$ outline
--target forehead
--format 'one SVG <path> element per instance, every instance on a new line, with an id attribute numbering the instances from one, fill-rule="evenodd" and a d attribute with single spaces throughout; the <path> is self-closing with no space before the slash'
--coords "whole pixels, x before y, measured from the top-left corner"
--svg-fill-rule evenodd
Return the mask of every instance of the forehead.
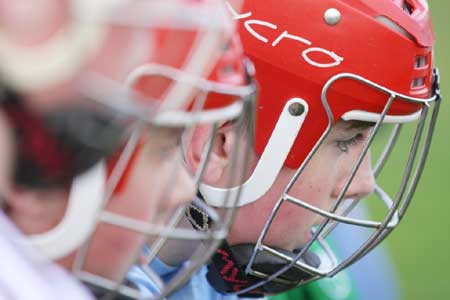
<path id="1" fill-rule="evenodd" d="M 363 130 L 374 127 L 376 123 L 371 122 L 361 121 L 357 120 L 343 121 L 345 120 L 340 120 L 336 122 L 336 123 L 333 127 L 333 129 L 342 130 L 351 130 L 358 129 Z"/>
<path id="2" fill-rule="evenodd" d="M 365 131 L 371 128 L 376 124 L 372 122 L 361 121 L 357 120 L 343 121 L 345 120 L 340 120 L 332 127 L 331 134 L 341 132 L 342 132 Z"/>

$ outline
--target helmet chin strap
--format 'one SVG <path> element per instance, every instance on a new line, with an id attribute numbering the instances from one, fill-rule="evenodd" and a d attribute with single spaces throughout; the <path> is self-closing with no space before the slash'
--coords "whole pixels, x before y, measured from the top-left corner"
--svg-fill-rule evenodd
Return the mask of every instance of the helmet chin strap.
<path id="1" fill-rule="evenodd" d="M 207 280 L 218 291 L 224 293 L 236 293 L 264 280 L 263 278 L 245 272 L 246 267 L 252 255 L 255 244 L 241 244 L 230 246 L 225 242 L 217 251 L 208 267 Z M 239 295 L 245 297 L 260 297 L 266 295 L 282 293 L 294 287 L 301 282 L 314 277 L 307 272 L 293 266 L 278 277 L 254 289 Z M 270 275 L 287 265 L 287 261 L 269 253 L 262 251 L 256 257 L 253 263 L 252 268 L 253 272 L 263 275 Z M 314 267 L 319 267 L 320 263 L 320 258 L 314 253 L 310 251 L 306 251 L 303 255 L 300 261 Z M 273 248 L 285 255 L 293 258 L 303 249 L 297 249 L 291 252 L 283 249 Z"/>
<path id="2" fill-rule="evenodd" d="M 254 171 L 250 177 L 244 184 L 227 189 L 213 187 L 203 183 L 200 188 L 201 193 L 207 203 L 217 207 L 231 207 L 237 201 L 229 201 L 225 203 L 224 199 L 228 196 L 232 200 L 239 196 L 238 207 L 254 202 L 264 195 L 273 184 L 280 171 L 293 144 L 299 133 L 308 113 L 308 104 L 305 100 L 298 98 L 292 98 L 286 103 L 262 155 Z M 250 261 L 256 244 L 240 244 L 231 246 L 225 241 L 215 253 L 208 267 L 207 279 L 216 290 L 223 293 L 236 293 L 262 281 L 264 277 L 269 276 L 287 265 L 287 261 L 264 251 L 258 253 L 252 264 L 253 274 L 247 273 L 246 268 Z M 239 295 L 246 297 L 259 297 L 269 294 L 277 294 L 295 287 L 299 283 L 309 279 L 313 276 L 305 271 L 293 266 L 274 280 L 268 282 L 254 289 Z M 315 267 L 320 265 L 320 258 L 307 249 L 300 260 L 306 264 Z M 274 249 L 293 259 L 301 249 L 291 251 L 275 248 Z M 260 276 L 255 276 L 257 272 Z"/>
<path id="3" fill-rule="evenodd" d="M 246 270 L 251 260 L 256 245 L 251 243 L 241 244 L 230 246 L 225 239 L 210 260 L 212 261 L 208 265 L 207 279 L 211 286 L 221 293 L 236 293 L 243 297 L 261 297 L 265 295 L 276 294 L 281 293 L 290 289 L 302 282 L 310 279 L 314 276 L 305 270 L 295 266 L 290 267 L 278 277 L 244 293 L 238 293 L 259 283 L 266 277 L 271 275 L 285 267 L 290 262 L 265 251 L 258 252 L 251 266 L 251 272 L 247 272 Z M 209 227 L 212 222 L 211 218 L 205 218 L 202 213 L 201 209 L 192 204 L 190 210 L 190 216 L 189 220 L 194 227 L 199 230 L 204 230 Z M 317 255 L 309 250 L 307 250 L 298 261 L 314 268 L 319 268 L 322 263 L 322 259 Z M 270 247 L 283 255 L 295 259 L 302 249 L 301 248 L 290 251 L 274 247 Z M 262 276 L 256 276 L 257 273 Z"/>
<path id="4" fill-rule="evenodd" d="M 278 121 L 255 169 L 250 177 L 244 184 L 227 189 L 214 187 L 206 184 L 201 184 L 200 190 L 207 204 L 217 207 L 231 207 L 235 205 L 239 207 L 254 202 L 264 195 L 273 184 L 281 169 L 291 148 L 299 133 L 308 113 L 308 105 L 305 100 L 298 98 L 291 98 L 286 104 L 279 117 Z M 231 201 L 224 201 L 228 196 Z M 232 201 L 239 197 L 239 202 Z"/>
<path id="5" fill-rule="evenodd" d="M 125 295 L 125 294 L 119 292 L 114 292 L 106 288 L 96 285 L 94 285 L 88 282 L 83 282 L 83 283 L 90 291 L 93 295 L 94 295 L 95 299 L 100 299 L 121 300 L 136 300 L 137 298 L 130 296 Z M 127 280 L 127 284 L 132 285 L 133 285 L 133 283 L 128 281 Z"/>

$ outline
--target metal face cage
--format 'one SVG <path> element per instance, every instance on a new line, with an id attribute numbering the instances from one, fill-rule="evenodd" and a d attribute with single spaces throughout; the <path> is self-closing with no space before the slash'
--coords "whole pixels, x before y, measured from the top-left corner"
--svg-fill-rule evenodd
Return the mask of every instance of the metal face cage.
<path id="1" fill-rule="evenodd" d="M 135 255 L 135 263 L 130 274 L 136 271 L 147 278 L 152 287 L 145 295 L 132 282 L 132 275 L 123 274 L 122 278 L 113 280 L 89 272 L 83 268 L 91 240 L 86 240 L 78 251 L 72 270 L 75 275 L 94 289 L 104 299 L 112 299 L 117 296 L 133 299 L 162 299 L 173 292 L 189 279 L 191 275 L 206 262 L 226 236 L 234 215 L 238 196 L 231 194 L 224 196 L 222 200 L 226 208 L 219 213 L 199 199 L 193 199 L 192 203 L 184 204 L 170 211 L 162 221 L 134 219 L 105 209 L 106 205 L 113 194 L 131 158 L 139 143 L 139 136 L 146 131 L 147 126 L 157 127 L 180 127 L 183 123 L 183 131 L 180 137 L 179 156 L 179 167 L 184 167 L 183 150 L 198 124 L 207 125 L 209 129 L 208 142 L 202 153 L 200 165 L 195 173 L 191 174 L 197 191 L 202 181 L 218 128 L 226 122 L 230 122 L 230 130 L 235 131 L 237 136 L 241 136 L 251 119 L 254 105 L 255 86 L 252 81 L 251 66 L 247 65 L 248 84 L 244 86 L 237 86 L 213 82 L 202 79 L 196 79 L 173 69 L 164 67 L 162 72 L 155 72 L 153 66 L 146 75 L 159 76 L 191 86 L 197 91 L 192 111 L 175 114 L 156 112 L 151 119 L 148 114 L 138 109 L 125 112 L 136 119 L 128 141 L 106 183 L 105 191 L 99 199 L 96 221 L 91 230 L 90 235 L 97 224 L 109 224 L 143 236 L 147 241 L 145 249 Z M 172 241 L 178 241 L 178 247 L 183 247 L 184 243 L 189 247 L 195 246 L 184 265 L 168 283 L 152 267 L 152 263 Z M 250 147 L 244 149 L 238 145 L 232 150 L 229 184 L 234 185 L 244 177 Z M 209 219 L 210 226 L 205 230 L 199 230 L 189 225 L 183 224 L 184 216 L 190 212 L 191 204 L 195 204 Z M 205 99 L 212 94 L 218 94 L 238 98 L 232 109 L 204 110 Z M 168 192 L 163 196 L 167 198 L 176 187 L 172 181 L 165 183 L 163 190 Z M 173 168 L 170 176 L 174 181 L 180 169 Z M 243 161 L 238 163 L 238 153 L 246 153 Z M 101 162 L 92 172 L 102 173 Z M 117 105 L 119 111 L 126 106 Z M 158 199 L 161 203 L 166 199 Z M 104 179 L 104 175 L 99 176 Z"/>
<path id="2" fill-rule="evenodd" d="M 354 263 L 367 254 L 384 240 L 398 225 L 404 216 L 413 196 L 423 170 L 431 142 L 440 104 L 439 75 L 435 69 L 432 96 L 427 99 L 415 98 L 397 93 L 360 76 L 349 73 L 343 73 L 336 75 L 329 79 L 322 89 L 322 104 L 328 116 L 328 126 L 312 150 L 290 180 L 283 193 L 275 205 L 258 239 L 246 270 L 247 274 L 262 278 L 259 282 L 236 293 L 244 294 L 269 282 L 292 285 L 302 285 L 324 277 L 331 277 Z M 289 194 L 301 174 L 330 132 L 334 122 L 332 112 L 327 99 L 327 94 L 335 82 L 343 78 L 353 80 L 384 93 L 388 99 L 381 114 L 370 113 L 363 119 L 343 116 L 344 121 L 355 120 L 373 122 L 374 125 L 363 148 L 341 190 L 330 210 L 323 210 Z M 372 197 L 376 197 L 384 208 L 384 213 L 381 220 L 361 219 L 351 215 L 352 210 L 363 200 L 345 199 L 345 195 L 351 184 L 365 156 L 368 152 L 383 124 L 392 123 L 392 130 L 373 168 L 373 173 L 377 181 Z M 308 211 L 321 217 L 323 221 L 317 226 L 311 227 L 311 236 L 309 240 L 294 257 L 290 257 L 272 247 L 265 242 L 266 237 L 281 207 L 289 203 Z M 385 166 L 399 139 L 401 129 L 408 120 L 402 120 L 388 114 L 389 109 L 394 101 L 404 101 L 421 104 L 422 108 L 416 115 L 419 119 L 413 123 L 415 130 L 401 181 L 393 198 L 378 184 L 379 175 Z M 352 253 L 341 259 L 328 243 L 328 239 L 333 233 L 336 227 L 349 227 L 370 229 L 370 233 L 365 241 L 356 248 Z M 255 259 L 262 251 L 284 261 L 285 265 L 271 274 L 264 273 L 254 267 Z M 295 268 L 303 271 L 310 275 L 307 279 L 291 281 L 278 277 L 291 268 Z M 304 262 L 301 258 L 307 251 L 311 251 L 320 254 L 321 262 L 320 267 L 314 267 Z"/>

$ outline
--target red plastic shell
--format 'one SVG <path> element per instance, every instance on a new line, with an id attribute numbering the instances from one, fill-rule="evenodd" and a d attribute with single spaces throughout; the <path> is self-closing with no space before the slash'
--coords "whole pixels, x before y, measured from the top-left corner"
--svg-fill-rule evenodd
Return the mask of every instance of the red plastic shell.
<path id="1" fill-rule="evenodd" d="M 321 94 L 324 84 L 334 75 L 347 72 L 356 74 L 401 94 L 422 98 L 429 97 L 431 88 L 433 31 L 427 6 L 423 1 L 409 1 L 413 8 L 412 15 L 403 10 L 403 1 L 382 0 L 372 1 L 350 0 L 343 1 L 320 0 L 267 0 L 263 2 L 256 0 L 245 0 L 239 19 L 239 31 L 244 47 L 244 52 L 255 62 L 256 78 L 259 84 L 259 97 L 257 101 L 255 144 L 257 154 L 263 152 L 285 103 L 290 99 L 296 97 L 304 99 L 309 104 L 309 113 L 284 165 L 292 168 L 298 168 L 318 140 L 328 125 L 328 119 L 321 101 Z M 344 113 L 353 110 L 361 110 L 377 113 L 381 112 L 389 97 L 373 88 L 344 78 L 333 85 L 328 95 L 328 100 L 336 123 Z M 421 105 L 399 100 L 395 100 L 388 113 L 394 115 L 410 114 L 419 110 Z M 324 13 L 331 8 L 337 9 L 342 16 L 336 25 L 330 25 L 325 22 Z M 416 66 L 416 60 L 425 57 L 426 65 Z M 413 86 L 414 80 L 423 78 L 423 85 Z M 386 19 L 390 20 L 395 26 L 386 26 Z"/>

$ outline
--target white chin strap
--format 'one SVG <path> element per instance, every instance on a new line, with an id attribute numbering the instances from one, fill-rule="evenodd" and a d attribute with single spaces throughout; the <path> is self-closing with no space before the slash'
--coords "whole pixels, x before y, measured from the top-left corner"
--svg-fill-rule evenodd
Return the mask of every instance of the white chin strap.
<path id="1" fill-rule="evenodd" d="M 97 217 L 103 207 L 104 193 L 106 178 L 106 171 L 104 162 L 100 162 L 89 170 L 75 179 L 72 185 L 65 214 L 61 222 L 55 227 L 46 233 L 30 236 L 32 246 L 38 247 L 44 255 L 53 260 L 61 258 L 69 254 L 74 250 L 81 246 L 92 233 L 95 230 Z"/>
<path id="2" fill-rule="evenodd" d="M 298 98 L 292 98 L 286 104 L 281 114 L 269 140 L 254 171 L 248 180 L 240 186 L 236 186 L 228 189 L 215 187 L 204 184 L 200 185 L 200 190 L 206 202 L 210 205 L 217 207 L 229 207 L 246 205 L 255 201 L 264 195 L 273 184 L 286 159 L 291 148 L 298 135 L 308 113 L 308 105 L 305 100 Z M 298 115 L 294 112 L 297 107 L 303 107 L 304 111 Z M 239 202 L 233 201 L 239 197 Z"/>

